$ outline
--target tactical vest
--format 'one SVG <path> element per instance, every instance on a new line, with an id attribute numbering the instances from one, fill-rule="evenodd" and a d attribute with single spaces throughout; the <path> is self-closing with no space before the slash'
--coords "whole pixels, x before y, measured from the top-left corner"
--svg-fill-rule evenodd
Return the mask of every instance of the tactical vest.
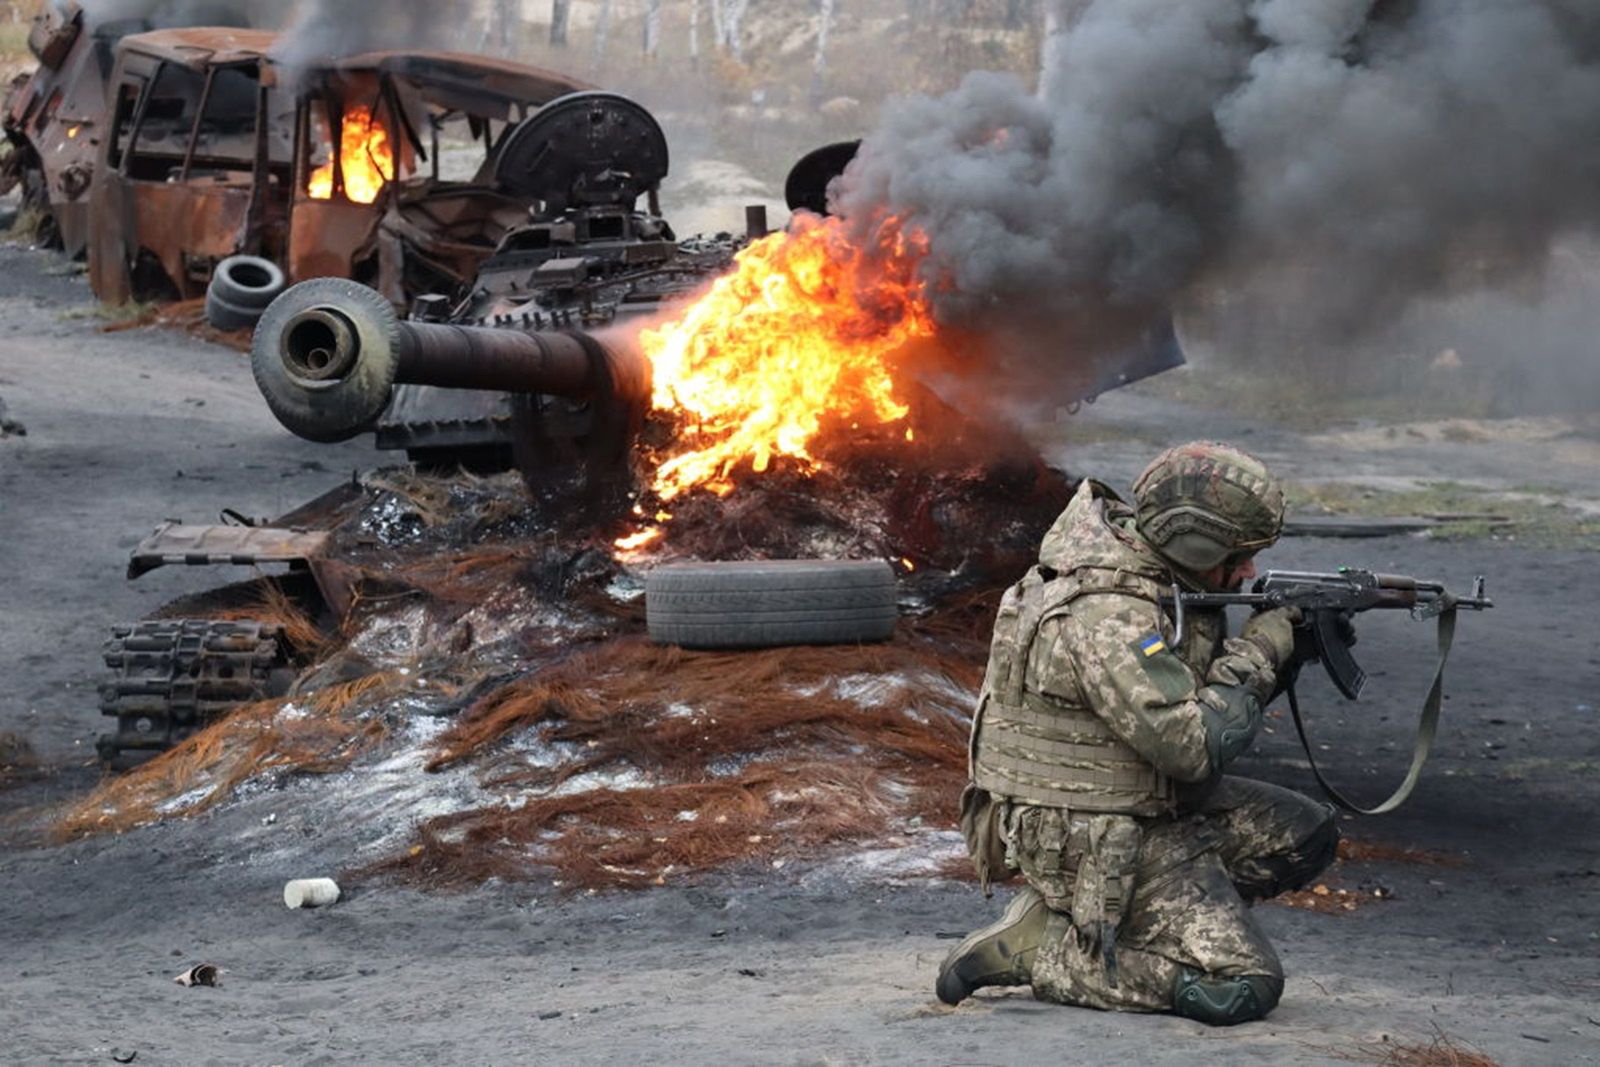
<path id="1" fill-rule="evenodd" d="M 1048 568 L 1036 567 L 1006 593 L 996 619 L 989 663 L 973 724 L 969 751 L 973 784 L 995 795 L 1026 803 L 1084 811 L 1153 816 L 1174 810 L 1174 783 L 1120 739 L 1091 709 L 1027 689 L 1026 683 L 1030 651 L 1044 622 L 1070 613 L 1072 602 L 1089 593 L 1113 592 L 1150 601 L 1158 610 L 1162 587 L 1152 579 L 1120 569 L 1081 568 L 1060 576 Z"/>

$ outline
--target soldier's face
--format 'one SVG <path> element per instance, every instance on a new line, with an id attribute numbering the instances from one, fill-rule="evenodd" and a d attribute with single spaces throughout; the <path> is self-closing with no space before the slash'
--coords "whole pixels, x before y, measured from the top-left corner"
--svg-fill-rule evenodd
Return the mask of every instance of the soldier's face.
<path id="1" fill-rule="evenodd" d="M 1241 559 L 1224 563 L 1201 575 L 1201 579 L 1210 587 L 1219 591 L 1236 592 L 1243 588 L 1244 583 L 1257 576 L 1253 553 Z"/>
<path id="2" fill-rule="evenodd" d="M 1229 591 L 1238 591 L 1243 587 L 1244 583 L 1254 578 L 1257 573 L 1253 554 L 1231 565 L 1225 564 L 1222 587 Z"/>

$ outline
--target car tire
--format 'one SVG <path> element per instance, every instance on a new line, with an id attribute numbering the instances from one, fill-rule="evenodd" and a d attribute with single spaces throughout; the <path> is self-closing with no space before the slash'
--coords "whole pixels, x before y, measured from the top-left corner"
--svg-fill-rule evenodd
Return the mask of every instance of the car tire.
<path id="1" fill-rule="evenodd" d="M 692 648 L 748 648 L 885 641 L 892 636 L 897 616 L 895 575 L 885 561 L 775 560 L 671 564 L 659 567 L 647 574 L 645 595 L 648 632 L 654 642 Z"/>
<path id="2" fill-rule="evenodd" d="M 228 331 L 253 329 L 263 314 L 264 309 L 239 306 L 223 299 L 213 290 L 208 292 L 205 301 L 205 317 L 207 322 L 216 329 Z"/>
<path id="3" fill-rule="evenodd" d="M 236 255 L 223 259 L 215 268 L 208 289 L 208 296 L 215 295 L 222 303 L 243 309 L 255 309 L 258 315 L 286 288 L 286 278 L 282 270 L 270 260 L 253 255 Z"/>

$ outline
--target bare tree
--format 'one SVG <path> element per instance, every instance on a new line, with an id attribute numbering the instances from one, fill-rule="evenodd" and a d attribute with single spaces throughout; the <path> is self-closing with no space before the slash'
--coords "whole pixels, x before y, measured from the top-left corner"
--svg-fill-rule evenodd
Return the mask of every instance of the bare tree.
<path id="1" fill-rule="evenodd" d="M 612 0 L 599 0 L 593 48 L 593 60 L 596 66 L 602 61 L 607 47 L 612 13 Z"/>
<path id="2" fill-rule="evenodd" d="M 518 0 L 491 0 L 485 19 L 479 45 L 480 52 L 508 55 L 512 50 L 514 26 L 520 17 Z"/>
<path id="3" fill-rule="evenodd" d="M 719 49 L 724 46 L 725 36 L 725 6 L 729 0 L 710 0 L 710 7 L 713 47 Z"/>
<path id="4" fill-rule="evenodd" d="M 550 36 L 550 45 L 557 47 L 566 47 L 568 43 L 568 33 L 572 0 L 552 0 L 552 6 Z"/>
<path id="5" fill-rule="evenodd" d="M 690 0 L 688 40 L 688 48 L 691 66 L 698 68 L 700 58 L 699 35 L 701 0 Z"/>
<path id="6" fill-rule="evenodd" d="M 819 26 L 814 59 L 811 91 L 813 98 L 821 98 L 827 66 L 827 48 L 830 34 L 835 17 L 837 5 L 836 0 L 819 0 Z"/>
<path id="7" fill-rule="evenodd" d="M 742 61 L 742 40 L 741 23 L 749 5 L 749 0 L 711 0 L 710 6 L 712 15 L 713 35 L 716 46 L 726 51 L 736 59 Z"/>
<path id="8" fill-rule="evenodd" d="M 750 0 L 729 0 L 729 9 L 726 20 L 727 38 L 727 46 L 730 53 L 736 60 L 742 61 L 742 20 L 749 6 Z"/>
<path id="9" fill-rule="evenodd" d="M 1062 61 L 1061 48 L 1065 35 L 1082 15 L 1090 0 L 1043 0 L 1043 25 L 1041 35 L 1040 71 L 1036 93 L 1042 98 L 1050 98 L 1053 94 Z"/>
<path id="10" fill-rule="evenodd" d="M 646 56 L 653 58 L 659 54 L 663 0 L 647 0 L 643 29 L 643 51 Z"/>

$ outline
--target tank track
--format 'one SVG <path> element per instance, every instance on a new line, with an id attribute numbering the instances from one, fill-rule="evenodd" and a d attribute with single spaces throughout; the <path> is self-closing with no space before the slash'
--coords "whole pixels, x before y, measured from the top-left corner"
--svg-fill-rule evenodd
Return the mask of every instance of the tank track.
<path id="1" fill-rule="evenodd" d="M 101 712 L 116 719 L 116 731 L 102 735 L 95 744 L 101 759 L 111 764 L 125 753 L 156 753 L 169 748 L 238 705 L 280 694 L 286 688 L 288 657 L 283 627 L 246 621 L 162 619 L 115 627 L 104 649 L 104 661 L 114 674 L 101 688 Z"/>

